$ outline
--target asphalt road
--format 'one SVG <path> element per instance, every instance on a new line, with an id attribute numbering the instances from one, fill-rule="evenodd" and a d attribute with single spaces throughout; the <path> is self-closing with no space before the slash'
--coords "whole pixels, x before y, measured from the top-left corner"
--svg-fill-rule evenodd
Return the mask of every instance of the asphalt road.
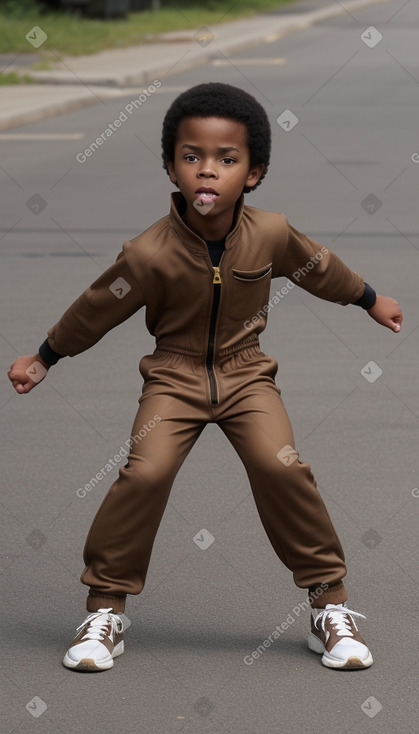
<path id="1" fill-rule="evenodd" d="M 417 210 L 419 173 L 417 3 L 395 0 L 322 24 L 207 67 L 172 77 L 83 164 L 75 159 L 120 114 L 133 95 L 10 131 L 0 138 L 2 196 L 1 249 L 1 446 L 3 470 L 1 549 L 3 637 L 1 645 L 2 733 L 168 734 L 277 734 L 417 731 L 415 699 L 417 685 L 415 532 L 419 507 L 418 441 L 419 393 L 417 389 L 418 331 L 417 283 L 419 248 Z M 154 347 L 140 312 L 85 354 L 61 362 L 29 396 L 14 395 L 5 374 L 18 354 L 34 353 L 64 309 L 115 259 L 121 245 L 167 213 L 171 185 L 160 164 L 160 128 L 165 110 L 181 89 L 208 80 L 222 80 L 246 89 L 265 105 L 273 128 L 273 155 L 269 173 L 260 189 L 246 197 L 248 204 L 285 212 L 292 224 L 329 246 L 381 293 L 398 298 L 406 318 L 400 335 L 384 330 L 359 309 L 329 304 L 295 288 L 272 310 L 262 344 L 279 362 L 278 378 L 302 458 L 310 462 L 347 554 L 350 606 L 368 616 L 360 627 L 376 659 L 369 671 L 342 673 L 325 669 L 305 645 L 309 614 L 295 611 L 306 597 L 277 559 L 259 522 L 243 467 L 217 426 L 208 426 L 179 473 L 156 542 L 146 587 L 141 597 L 129 599 L 126 651 L 109 672 L 91 676 L 72 673 L 61 666 L 62 655 L 84 617 L 85 588 L 79 582 L 84 540 L 94 514 L 116 474 L 116 470 L 83 498 L 76 494 L 128 438 L 141 387 L 137 361 Z M 294 618 L 287 631 L 250 666 L 244 661 L 290 613 Z M 216 539 L 205 552 L 192 539 L 205 527 Z"/>

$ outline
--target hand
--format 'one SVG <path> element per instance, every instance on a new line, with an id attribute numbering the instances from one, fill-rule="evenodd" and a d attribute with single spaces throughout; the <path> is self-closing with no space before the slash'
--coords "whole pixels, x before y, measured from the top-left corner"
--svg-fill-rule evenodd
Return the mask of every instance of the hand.
<path id="1" fill-rule="evenodd" d="M 394 298 L 377 295 L 375 304 L 368 310 L 368 314 L 377 322 L 395 332 L 399 332 L 400 331 L 403 318 L 402 312 L 398 303 Z"/>
<path id="2" fill-rule="evenodd" d="M 40 382 L 44 379 L 47 373 L 49 366 L 40 358 L 39 354 L 31 356 L 22 356 L 16 359 L 8 372 L 8 376 L 15 390 L 20 394 L 24 394 L 29 392 Z"/>

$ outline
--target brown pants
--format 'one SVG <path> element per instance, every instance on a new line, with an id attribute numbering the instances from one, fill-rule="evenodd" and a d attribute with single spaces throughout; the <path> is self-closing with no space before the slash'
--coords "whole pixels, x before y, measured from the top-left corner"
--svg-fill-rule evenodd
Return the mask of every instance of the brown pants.
<path id="1" fill-rule="evenodd" d="M 328 586 L 322 597 L 317 596 L 314 606 L 344 602 L 347 596 L 342 580 L 346 573 L 342 548 L 317 488 L 309 464 L 299 461 L 294 445 L 292 428 L 274 379 L 277 369 L 276 361 L 262 353 L 258 346 L 249 346 L 238 351 L 228 350 L 218 356 L 215 372 L 218 392 L 218 405 L 211 405 L 207 370 L 204 360 L 160 349 L 142 359 L 140 369 L 145 382 L 132 433 L 133 441 L 128 460 L 104 499 L 94 519 L 87 538 L 84 553 L 85 568 L 80 579 L 90 588 L 86 609 L 91 612 L 103 607 L 113 607 L 115 612 L 124 612 L 126 595 L 140 593 L 144 585 L 154 541 L 176 474 L 207 422 L 217 423 L 238 453 L 246 469 L 260 517 L 273 548 L 281 560 L 292 572 L 296 586 L 313 590 L 321 584 Z"/>

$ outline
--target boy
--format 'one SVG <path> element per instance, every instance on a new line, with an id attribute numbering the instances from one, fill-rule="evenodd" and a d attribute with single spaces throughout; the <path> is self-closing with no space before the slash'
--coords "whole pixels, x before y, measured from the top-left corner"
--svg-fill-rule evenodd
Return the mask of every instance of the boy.
<path id="1" fill-rule="evenodd" d="M 37 355 L 17 358 L 8 375 L 18 393 L 28 393 L 36 384 L 29 378 L 35 361 L 45 372 L 63 356 L 74 356 L 96 343 L 105 333 L 146 305 L 146 325 L 157 341 L 154 353 L 141 358 L 140 369 L 144 383 L 130 442 L 128 460 L 97 511 L 85 543 L 82 582 L 88 586 L 87 615 L 63 660 L 67 668 L 84 671 L 101 671 L 113 666 L 113 658 L 123 652 L 123 623 L 118 615 L 124 611 L 127 594 L 139 594 L 144 584 L 153 543 L 176 474 L 207 422 L 217 422 L 245 464 L 261 521 L 278 556 L 293 573 L 296 585 L 309 590 L 312 609 L 309 648 L 322 654 L 322 664 L 335 669 L 369 668 L 373 657 L 358 632 L 354 618 L 363 616 L 346 608 L 347 594 L 342 580 L 346 573 L 342 548 L 319 493 L 309 465 L 299 460 L 290 423 L 274 380 L 278 363 L 260 350 L 258 337 L 266 325 L 271 278 L 285 276 L 291 289 L 296 283 L 317 296 L 337 303 L 361 305 L 378 322 L 397 332 L 401 329 L 402 313 L 396 301 L 379 295 L 333 253 L 290 226 L 284 215 L 245 206 L 243 194 L 255 189 L 267 173 L 270 151 L 270 128 L 266 112 L 251 95 L 228 84 L 199 84 L 180 95 L 166 112 L 162 134 L 163 165 L 179 192 L 172 194 L 171 213 L 125 245 L 115 263 L 77 299 L 48 334 Z M 144 426 L 149 428 L 140 443 L 137 437 Z"/>

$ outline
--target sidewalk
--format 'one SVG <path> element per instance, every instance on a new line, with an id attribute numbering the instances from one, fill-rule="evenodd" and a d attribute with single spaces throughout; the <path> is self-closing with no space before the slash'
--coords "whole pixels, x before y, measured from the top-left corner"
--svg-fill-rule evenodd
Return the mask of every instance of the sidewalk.
<path id="1" fill-rule="evenodd" d="M 57 62 L 54 69 L 46 71 L 36 71 L 20 66 L 16 70 L 23 74 L 27 73 L 39 83 L 35 84 L 0 86 L 0 131 L 13 127 L 37 121 L 117 96 L 131 93 L 133 87 L 148 85 L 158 78 L 162 83 L 172 75 L 209 62 L 213 59 L 256 46 L 261 43 L 275 41 L 288 34 L 305 29 L 316 23 L 375 4 L 390 1 L 388 0 L 340 0 L 326 7 L 306 13 L 263 14 L 250 19 L 228 22 L 215 26 L 163 34 L 155 41 L 126 49 L 104 51 L 91 56 L 65 57 Z M 7 71 L 13 70 L 13 66 L 9 64 Z"/>

